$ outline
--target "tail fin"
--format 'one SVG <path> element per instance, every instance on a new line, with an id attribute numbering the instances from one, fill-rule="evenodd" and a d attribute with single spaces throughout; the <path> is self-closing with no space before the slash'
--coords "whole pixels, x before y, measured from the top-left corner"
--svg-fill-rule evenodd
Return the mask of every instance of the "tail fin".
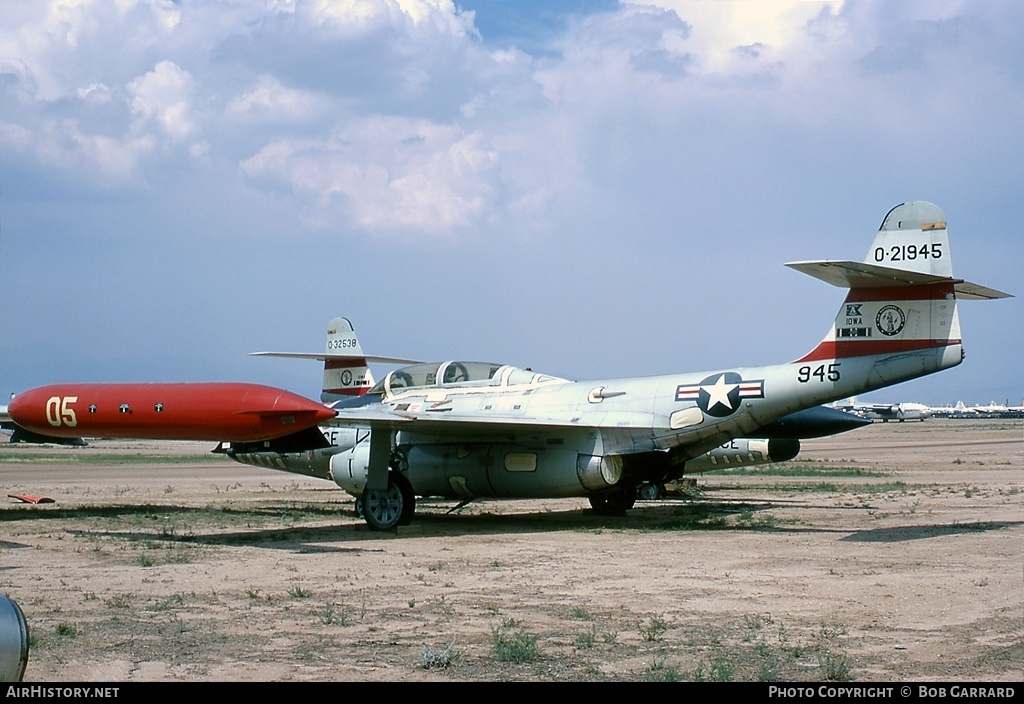
<path id="1" fill-rule="evenodd" d="M 374 362 L 404 364 L 417 362 L 413 360 L 387 357 L 368 356 L 364 354 L 351 322 L 343 317 L 337 317 L 328 324 L 325 353 L 298 353 L 258 352 L 253 355 L 293 358 L 316 359 L 324 362 L 323 382 L 321 400 L 326 403 L 364 395 L 374 386 L 374 379 L 367 363 Z"/>
<path id="2" fill-rule="evenodd" d="M 864 262 L 838 261 L 812 261 L 791 263 L 786 265 L 837 286 L 848 288 L 849 292 L 835 319 L 834 324 L 820 344 L 796 362 L 869 358 L 873 366 L 865 386 L 859 389 L 865 391 L 955 366 L 962 361 L 963 353 L 956 298 L 973 299 L 1005 298 L 1007 294 L 953 278 L 945 216 L 936 205 L 916 200 L 896 206 L 886 215 Z"/>
<path id="3" fill-rule="evenodd" d="M 323 384 L 321 397 L 324 402 L 340 398 L 365 395 L 374 384 L 373 376 L 368 366 L 368 361 L 364 354 L 350 321 L 342 317 L 336 317 L 328 325 L 324 363 Z"/>

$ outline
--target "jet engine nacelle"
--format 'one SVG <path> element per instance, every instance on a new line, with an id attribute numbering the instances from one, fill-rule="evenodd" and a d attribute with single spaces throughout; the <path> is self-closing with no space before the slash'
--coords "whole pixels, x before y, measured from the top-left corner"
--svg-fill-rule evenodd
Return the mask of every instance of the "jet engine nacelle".
<path id="1" fill-rule="evenodd" d="M 424 444 L 408 447 L 405 451 L 408 467 L 408 477 L 417 494 L 458 498 L 487 497 L 512 497 L 535 498 L 580 496 L 590 491 L 606 488 L 615 484 L 621 476 L 621 460 L 617 457 L 596 457 L 580 454 L 572 448 L 536 448 L 511 444 L 443 445 Z"/>
<path id="2" fill-rule="evenodd" d="M 517 498 L 545 498 L 581 496 L 616 486 L 623 477 L 624 458 L 615 455 L 599 456 L 582 454 L 571 448 L 538 448 L 507 444 L 455 445 L 436 444 L 401 445 L 390 458 L 390 466 L 406 475 L 416 495 L 455 498 L 496 497 Z M 236 461 L 261 467 L 333 480 L 340 488 L 355 496 L 361 496 L 367 483 L 370 447 L 366 430 L 357 436 L 345 437 L 342 446 L 299 453 L 247 452 L 229 453 Z M 798 439 L 735 439 L 687 462 L 683 471 L 687 474 L 791 460 L 801 448 Z"/>
<path id="3" fill-rule="evenodd" d="M 329 476 L 339 487 L 354 496 L 360 496 L 367 482 L 369 467 L 370 442 L 361 442 L 333 455 L 330 459 L 329 466 Z"/>
<path id="4" fill-rule="evenodd" d="M 533 448 L 509 444 L 445 445 L 424 444 L 400 447 L 391 458 L 391 466 L 404 472 L 417 495 L 456 498 L 495 497 L 563 497 L 578 496 L 615 485 L 622 476 L 621 458 L 583 455 L 566 448 Z M 361 494 L 366 484 L 369 464 L 369 443 L 363 443 L 331 456 L 329 469 L 331 478 L 344 490 L 356 496 Z"/>
<path id="5" fill-rule="evenodd" d="M 368 457 L 368 443 L 369 431 L 343 428 L 321 428 L 319 431 L 331 446 L 299 452 L 282 452 L 262 449 L 263 443 L 233 443 L 223 450 L 230 458 L 241 463 L 264 468 L 288 472 L 323 479 L 332 479 L 331 462 L 334 456 L 340 453 L 347 453 L 360 443 L 364 443 L 364 449 Z"/>
<path id="6" fill-rule="evenodd" d="M 686 462 L 684 472 L 688 474 L 693 473 L 728 469 L 733 467 L 763 464 L 792 460 L 798 454 L 800 447 L 800 440 L 787 438 L 773 438 L 771 439 L 734 439 L 704 454 Z"/>

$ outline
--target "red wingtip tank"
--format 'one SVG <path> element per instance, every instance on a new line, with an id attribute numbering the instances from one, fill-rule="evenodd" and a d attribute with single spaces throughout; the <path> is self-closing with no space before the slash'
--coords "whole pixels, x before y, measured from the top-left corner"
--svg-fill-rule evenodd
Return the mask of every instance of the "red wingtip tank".
<path id="1" fill-rule="evenodd" d="M 26 429 L 48 436 L 65 438 L 95 437 L 242 442 L 270 440 L 286 436 L 316 425 L 334 417 L 334 412 L 319 403 L 281 389 L 249 383 L 117 383 L 113 384 L 60 384 L 40 387 L 15 395 L 7 408 L 13 422 Z"/>

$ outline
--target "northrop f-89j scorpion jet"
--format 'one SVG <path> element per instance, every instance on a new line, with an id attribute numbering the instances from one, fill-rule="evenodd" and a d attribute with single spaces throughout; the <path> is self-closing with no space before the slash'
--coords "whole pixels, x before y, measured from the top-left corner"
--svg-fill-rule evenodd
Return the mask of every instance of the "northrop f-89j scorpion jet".
<path id="1" fill-rule="evenodd" d="M 222 441 L 217 450 L 240 462 L 332 480 L 356 498 L 357 509 L 372 529 L 387 530 L 412 521 L 416 497 L 441 497 L 464 502 L 483 497 L 522 498 L 587 497 L 596 512 L 618 514 L 634 506 L 638 487 L 670 481 L 691 473 L 794 458 L 801 439 L 845 432 L 867 421 L 822 405 L 953 367 L 964 360 L 956 299 L 996 299 L 1009 295 L 953 277 L 945 216 L 934 204 L 919 201 L 900 204 L 887 213 L 864 261 L 802 261 L 787 266 L 849 291 L 824 339 L 800 359 L 783 364 L 656 376 L 574 381 L 501 364 L 458 361 L 416 363 L 393 370 L 375 384 L 367 364 L 381 362 L 403 364 L 410 360 L 366 356 L 347 318 L 330 322 L 325 353 L 255 353 L 265 355 L 316 359 L 324 362 L 323 406 L 286 392 L 247 384 L 60 385 L 31 390 L 12 399 L 8 415 L 18 427 L 49 437 L 76 437 L 100 430 L 105 436 L 210 439 Z"/>

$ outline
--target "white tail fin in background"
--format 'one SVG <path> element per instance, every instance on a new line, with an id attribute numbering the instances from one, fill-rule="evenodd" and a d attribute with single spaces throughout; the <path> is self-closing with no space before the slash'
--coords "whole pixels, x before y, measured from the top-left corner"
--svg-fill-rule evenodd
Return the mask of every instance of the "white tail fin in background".
<path id="1" fill-rule="evenodd" d="M 367 364 L 374 362 L 400 364 L 416 363 L 414 360 L 387 357 L 365 356 L 350 321 L 343 317 L 337 317 L 328 324 L 325 353 L 296 353 L 264 352 L 252 353 L 257 356 L 270 356 L 288 358 L 316 359 L 324 362 L 324 369 L 321 399 L 325 403 L 364 395 L 374 386 L 374 378 Z"/>
<path id="2" fill-rule="evenodd" d="M 327 333 L 322 393 L 322 401 L 334 396 L 349 397 L 363 395 L 373 387 L 374 380 L 358 339 L 349 320 L 338 316 L 330 322 Z"/>

